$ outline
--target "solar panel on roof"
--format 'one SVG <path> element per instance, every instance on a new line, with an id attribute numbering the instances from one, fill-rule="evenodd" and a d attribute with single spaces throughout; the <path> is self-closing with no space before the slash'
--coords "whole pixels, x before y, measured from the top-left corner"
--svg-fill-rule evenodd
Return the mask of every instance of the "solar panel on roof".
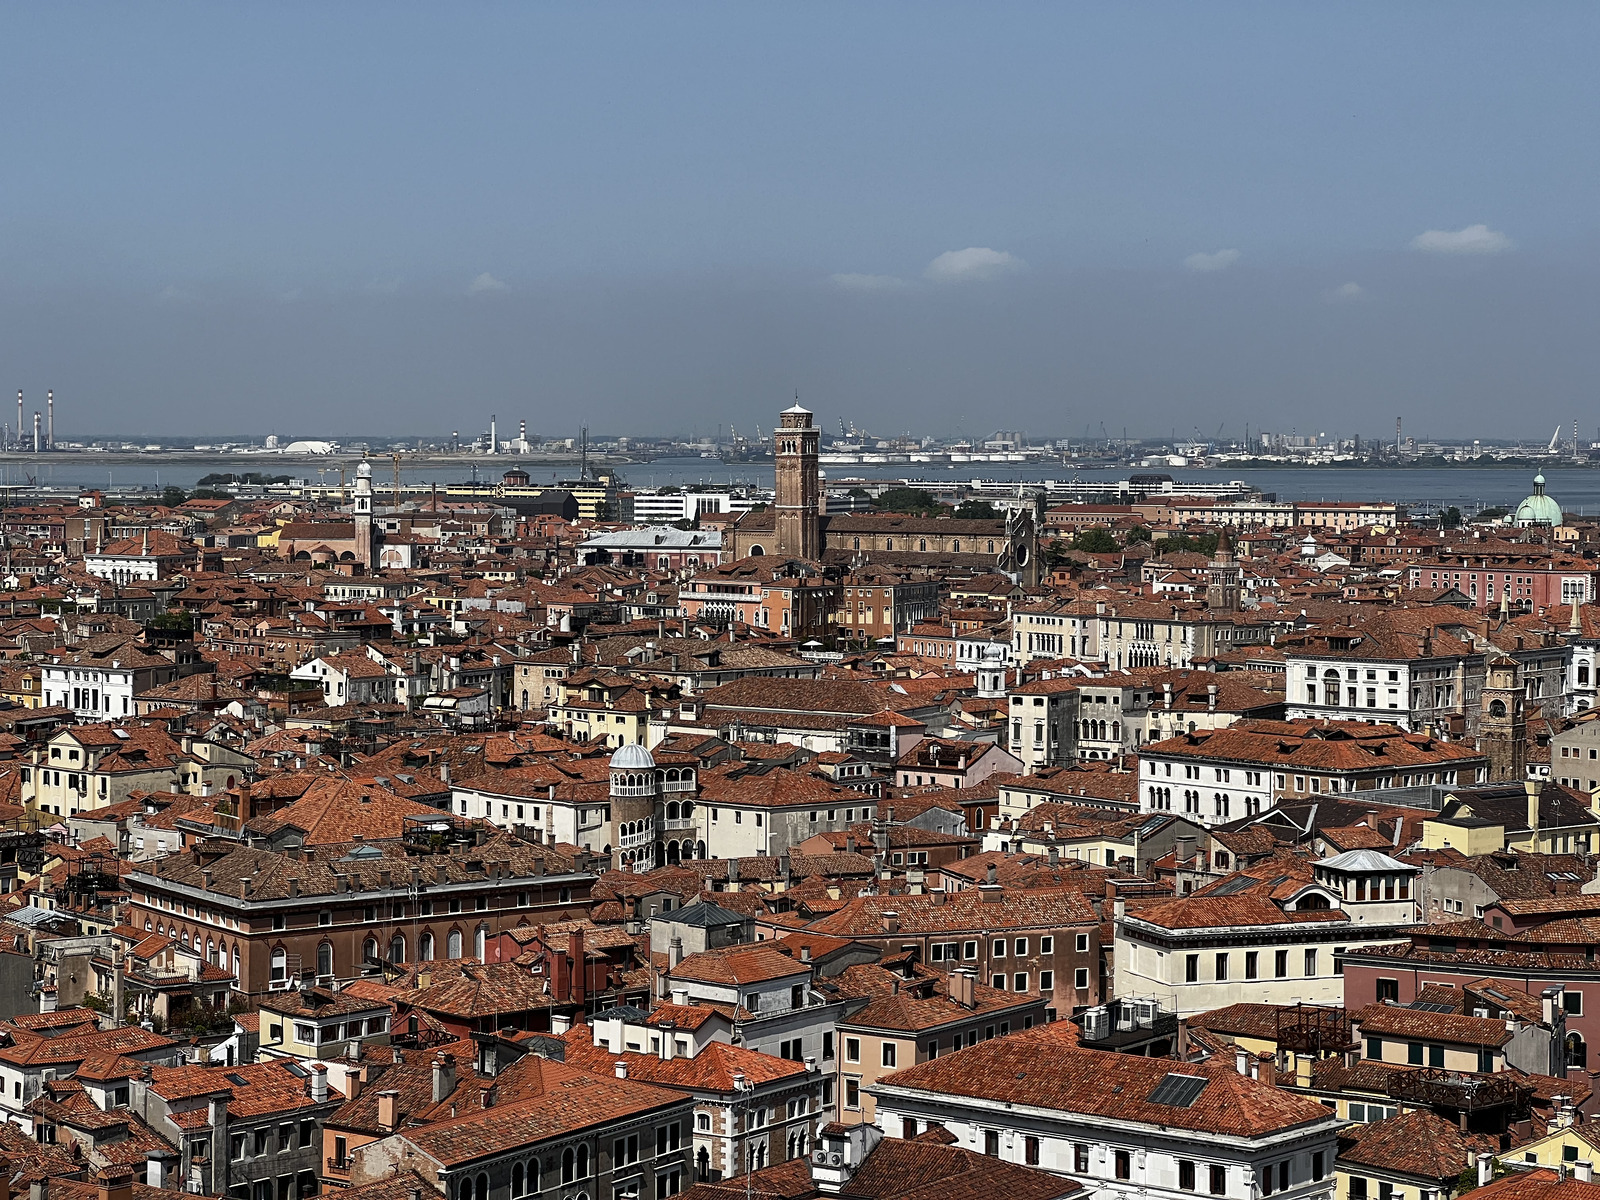
<path id="1" fill-rule="evenodd" d="M 236 1073 L 228 1073 L 225 1077 L 232 1083 L 238 1086 L 248 1086 L 248 1081 L 243 1077 Z"/>
<path id="2" fill-rule="evenodd" d="M 1456 1010 L 1453 1004 L 1439 1002 L 1417 1001 L 1407 1006 L 1410 1010 L 1423 1012 L 1438 1013 L 1452 1013 Z"/>
<path id="3" fill-rule="evenodd" d="M 1225 880 L 1214 887 L 1208 894 L 1214 896 L 1228 896 L 1249 889 L 1258 885 L 1260 881 L 1248 876 L 1238 876 L 1231 879 Z"/>
<path id="4" fill-rule="evenodd" d="M 1167 1073 L 1151 1092 L 1147 1098 L 1149 1102 L 1177 1107 L 1191 1107 L 1209 1081 L 1207 1077 Z"/>

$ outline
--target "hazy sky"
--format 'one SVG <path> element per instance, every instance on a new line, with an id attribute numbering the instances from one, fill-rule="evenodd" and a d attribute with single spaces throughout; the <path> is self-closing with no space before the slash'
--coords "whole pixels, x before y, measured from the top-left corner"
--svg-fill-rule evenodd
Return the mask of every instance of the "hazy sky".
<path id="1" fill-rule="evenodd" d="M 835 429 L 841 414 L 875 431 L 1082 433 L 1261 428 L 1389 433 L 1402 412 L 1412 433 L 1548 436 L 1557 421 L 1600 422 L 1600 136 L 1600 8 L 1591 3 L 1225 4 L 410 4 L 7 5 L 0 21 L 0 389 L 57 390 L 60 432 L 466 432 L 524 417 L 539 434 L 766 427 L 795 391 Z"/>

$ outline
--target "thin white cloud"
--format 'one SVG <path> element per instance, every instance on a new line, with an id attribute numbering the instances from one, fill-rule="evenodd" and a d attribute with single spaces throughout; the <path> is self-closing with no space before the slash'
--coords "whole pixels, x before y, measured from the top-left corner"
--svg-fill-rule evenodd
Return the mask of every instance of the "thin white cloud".
<path id="1" fill-rule="evenodd" d="M 1365 291 L 1357 282 L 1347 282 L 1325 293 L 1329 302 L 1342 303 L 1352 302 L 1365 297 Z"/>
<path id="2" fill-rule="evenodd" d="M 1492 230 L 1485 224 L 1474 224 L 1457 231 L 1428 230 L 1414 238 L 1411 243 L 1412 249 L 1435 254 L 1458 255 L 1481 255 L 1502 253 L 1514 249 L 1515 243 L 1503 233 Z"/>
<path id="3" fill-rule="evenodd" d="M 908 286 L 906 281 L 898 277 L 887 275 L 859 273 L 837 273 L 829 276 L 829 282 L 834 286 L 845 290 L 858 291 L 890 291 L 904 288 Z"/>
<path id="4" fill-rule="evenodd" d="M 1240 257 L 1240 251 L 1230 248 L 1208 253 L 1201 252 L 1192 254 L 1183 260 L 1183 265 L 1189 270 L 1199 272 L 1212 272 L 1224 270 L 1233 265 Z"/>
<path id="5" fill-rule="evenodd" d="M 509 285 L 485 271 L 472 280 L 467 289 L 468 295 L 496 294 L 509 291 Z"/>
<path id="6" fill-rule="evenodd" d="M 931 261 L 924 272 L 924 277 L 931 281 L 945 283 L 994 280 L 1023 270 L 1026 265 L 1022 260 L 1007 252 L 981 247 L 970 247 L 965 249 L 944 252 Z"/>

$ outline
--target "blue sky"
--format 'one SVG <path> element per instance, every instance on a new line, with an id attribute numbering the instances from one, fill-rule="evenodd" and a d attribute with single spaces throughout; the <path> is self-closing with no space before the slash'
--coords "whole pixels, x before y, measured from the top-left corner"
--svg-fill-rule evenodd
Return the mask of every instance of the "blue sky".
<path id="1" fill-rule="evenodd" d="M 660 433 L 753 419 L 798 389 L 817 410 L 882 430 L 1005 427 L 1075 434 L 1113 413 L 1134 432 L 1260 425 L 1383 433 L 1401 411 L 1417 431 L 1547 436 L 1555 421 L 1588 416 L 1597 380 L 1597 9 L 1589 5 L 1360 4 L 348 5 L 11 6 L 0 23 L 0 385 L 57 390 L 67 430 L 429 431 L 524 415 L 542 433 L 592 427 Z"/>

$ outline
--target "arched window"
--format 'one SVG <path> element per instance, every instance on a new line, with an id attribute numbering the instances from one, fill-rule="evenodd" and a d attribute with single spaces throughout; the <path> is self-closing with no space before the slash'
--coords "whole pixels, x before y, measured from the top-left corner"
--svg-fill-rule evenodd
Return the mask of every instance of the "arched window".
<path id="1" fill-rule="evenodd" d="M 215 965 L 216 961 L 215 943 L 212 938 L 207 938 L 205 958 L 207 963 Z"/>
<path id="2" fill-rule="evenodd" d="M 287 979 L 286 970 L 287 957 L 285 949 L 280 947 L 273 949 L 270 959 L 270 981 L 275 982 L 281 982 Z"/>
<path id="3" fill-rule="evenodd" d="M 378 959 L 379 951 L 379 947 L 376 938 L 368 936 L 363 943 L 362 954 L 364 963 L 374 962 Z"/>
<path id="4" fill-rule="evenodd" d="M 406 962 L 406 942 L 403 935 L 396 935 L 391 941 L 388 954 L 388 958 L 391 963 L 400 964 Z"/>
<path id="5" fill-rule="evenodd" d="M 489 1181 L 487 1173 L 480 1173 L 476 1178 L 475 1200 L 488 1200 L 489 1192 Z"/>
<path id="6" fill-rule="evenodd" d="M 462 933 L 458 930 L 451 930 L 447 937 L 447 959 L 456 960 L 462 957 L 463 944 Z"/>
<path id="7" fill-rule="evenodd" d="M 475 937 L 475 956 L 481 963 L 486 959 L 486 952 L 487 926 L 479 925 L 476 930 Z"/>
<path id="8" fill-rule="evenodd" d="M 231 953 L 231 957 L 232 973 L 237 981 L 240 969 L 240 953 L 237 943 Z"/>
<path id="9" fill-rule="evenodd" d="M 514 1197 L 522 1196 L 524 1189 L 524 1170 L 521 1163 L 514 1163 L 511 1172 L 510 1194 Z"/>
<path id="10" fill-rule="evenodd" d="M 317 976 L 322 977 L 332 976 L 334 972 L 334 955 L 331 943 L 324 941 L 318 944 L 316 960 L 317 964 Z"/>
<path id="11" fill-rule="evenodd" d="M 1570 1067 L 1586 1068 L 1586 1044 L 1580 1033 L 1572 1032 L 1567 1035 L 1565 1042 L 1566 1064 Z"/>
<path id="12" fill-rule="evenodd" d="M 665 819 L 669 820 L 676 820 L 679 816 L 679 804 L 675 801 L 671 801 L 667 803 L 665 813 Z"/>
<path id="13" fill-rule="evenodd" d="M 472 1181 L 470 1177 L 463 1176 L 459 1182 L 457 1189 L 457 1196 L 458 1200 L 472 1200 Z"/>
<path id="14" fill-rule="evenodd" d="M 1489 708 L 1490 716 L 1496 718 L 1504 718 L 1507 710 L 1505 702 L 1498 698 L 1491 701 Z"/>
<path id="15" fill-rule="evenodd" d="M 528 1194 L 537 1193 L 540 1188 L 540 1166 L 538 1158 L 533 1158 L 528 1164 L 525 1182 L 525 1189 Z"/>
<path id="16" fill-rule="evenodd" d="M 425 931 L 419 936 L 418 961 L 433 961 L 435 956 L 434 936 L 431 932 Z"/>
<path id="17" fill-rule="evenodd" d="M 561 1180 L 563 1184 L 570 1183 L 576 1178 L 575 1167 L 575 1157 L 573 1149 L 569 1147 L 563 1151 L 561 1163 Z"/>
<path id="18" fill-rule="evenodd" d="M 577 1152 L 577 1168 L 578 1178 L 587 1178 L 589 1174 L 589 1148 L 585 1145 L 579 1145 Z"/>
<path id="19" fill-rule="evenodd" d="M 689 819 L 693 814 L 695 805 L 689 801 L 684 801 L 681 806 L 680 813 L 682 819 Z"/>

